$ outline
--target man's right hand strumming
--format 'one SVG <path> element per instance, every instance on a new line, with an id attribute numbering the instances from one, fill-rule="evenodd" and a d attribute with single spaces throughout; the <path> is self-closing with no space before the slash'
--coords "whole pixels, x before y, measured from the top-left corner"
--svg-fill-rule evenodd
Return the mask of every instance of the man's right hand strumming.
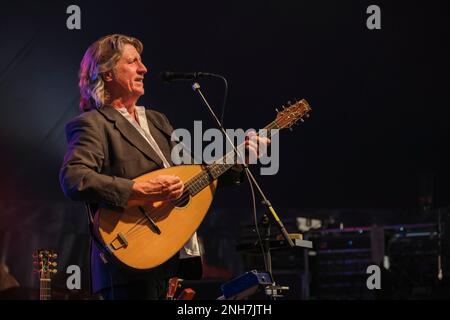
<path id="1" fill-rule="evenodd" d="M 184 185 L 182 181 L 179 177 L 172 175 L 159 175 L 153 179 L 145 182 L 135 182 L 132 188 L 132 191 L 128 203 L 132 202 L 133 205 L 144 205 L 150 202 L 165 201 L 174 200 L 180 198 L 183 193 L 184 189 Z"/>

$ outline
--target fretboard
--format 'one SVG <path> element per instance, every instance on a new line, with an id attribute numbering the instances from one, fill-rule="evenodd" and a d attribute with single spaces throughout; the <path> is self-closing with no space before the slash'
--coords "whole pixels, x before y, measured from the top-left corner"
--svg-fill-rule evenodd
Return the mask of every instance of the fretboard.
<path id="1" fill-rule="evenodd" d="M 49 278 L 41 278 L 40 281 L 40 300 L 51 300 L 51 279 Z"/>

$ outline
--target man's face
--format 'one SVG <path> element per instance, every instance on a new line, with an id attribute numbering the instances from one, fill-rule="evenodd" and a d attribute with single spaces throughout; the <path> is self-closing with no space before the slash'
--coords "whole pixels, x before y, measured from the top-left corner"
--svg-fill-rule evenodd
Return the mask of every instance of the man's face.
<path id="1" fill-rule="evenodd" d="M 141 58 L 135 47 L 129 44 L 126 44 L 123 49 L 122 55 L 113 70 L 113 79 L 109 84 L 112 97 L 115 96 L 137 98 L 144 94 L 144 86 L 143 82 L 144 76 L 147 72 L 147 69 L 141 60 Z"/>

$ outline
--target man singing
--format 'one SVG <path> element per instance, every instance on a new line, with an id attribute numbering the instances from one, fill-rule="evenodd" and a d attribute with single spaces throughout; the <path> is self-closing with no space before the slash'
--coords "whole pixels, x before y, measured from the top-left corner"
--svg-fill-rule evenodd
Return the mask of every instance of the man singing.
<path id="1" fill-rule="evenodd" d="M 81 114 L 69 122 L 66 127 L 68 147 L 60 173 L 60 182 L 66 196 L 73 200 L 87 202 L 92 212 L 101 206 L 122 212 L 132 200 L 135 206 L 157 201 L 166 201 L 178 199 L 183 194 L 184 184 L 178 176 L 160 175 L 148 181 L 135 183 L 133 179 L 146 173 L 173 165 L 170 157 L 172 145 L 170 137 L 173 129 L 165 115 L 135 104 L 144 93 L 144 77 L 148 70 L 141 60 L 143 45 L 137 38 L 115 34 L 100 38 L 88 48 L 81 62 L 79 75 L 80 101 Z M 166 292 L 168 279 L 176 275 L 180 270 L 180 258 L 199 261 L 200 254 L 196 234 L 193 236 L 176 255 L 158 267 L 144 272 L 125 270 L 108 259 L 108 255 L 93 241 L 91 245 L 91 269 L 92 291 L 101 292 L 105 299 L 164 299 Z M 240 179 L 242 169 L 237 165 L 229 172 L 227 180 Z M 257 144 L 250 140 L 246 146 L 249 151 L 257 155 Z M 270 143 L 268 138 L 257 138 L 257 142 L 265 144 Z M 189 273 L 201 276 L 201 270 L 195 270 Z M 201 266 L 201 262 L 193 265 Z"/>

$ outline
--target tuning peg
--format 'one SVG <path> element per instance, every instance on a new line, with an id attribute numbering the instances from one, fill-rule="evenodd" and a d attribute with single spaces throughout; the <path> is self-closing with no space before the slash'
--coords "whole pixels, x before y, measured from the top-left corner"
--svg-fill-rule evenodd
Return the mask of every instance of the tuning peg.
<path id="1" fill-rule="evenodd" d="M 275 108 L 276 112 L 279 113 L 279 112 L 278 108 Z"/>
<path id="2" fill-rule="evenodd" d="M 51 272 L 55 274 L 56 272 L 57 274 L 57 269 L 52 269 Z"/>
<path id="3" fill-rule="evenodd" d="M 293 129 L 291 126 L 289 129 L 292 133 Z"/>
<path id="4" fill-rule="evenodd" d="M 308 113 L 304 116 L 307 118 L 311 117 L 310 116 Z"/>
<path id="5" fill-rule="evenodd" d="M 287 103 L 288 106 L 291 106 L 292 104 L 293 103 L 289 100 Z"/>
<path id="6" fill-rule="evenodd" d="M 57 262 L 52 262 L 51 261 L 50 266 L 56 267 L 58 264 Z"/>
<path id="7" fill-rule="evenodd" d="M 282 107 L 284 111 L 286 109 L 287 108 L 283 105 Z"/>
<path id="8" fill-rule="evenodd" d="M 300 120 L 303 124 L 304 120 L 304 119 L 300 119 Z"/>
<path id="9" fill-rule="evenodd" d="M 53 259 L 56 259 L 58 256 L 55 252 L 52 256 Z"/>

